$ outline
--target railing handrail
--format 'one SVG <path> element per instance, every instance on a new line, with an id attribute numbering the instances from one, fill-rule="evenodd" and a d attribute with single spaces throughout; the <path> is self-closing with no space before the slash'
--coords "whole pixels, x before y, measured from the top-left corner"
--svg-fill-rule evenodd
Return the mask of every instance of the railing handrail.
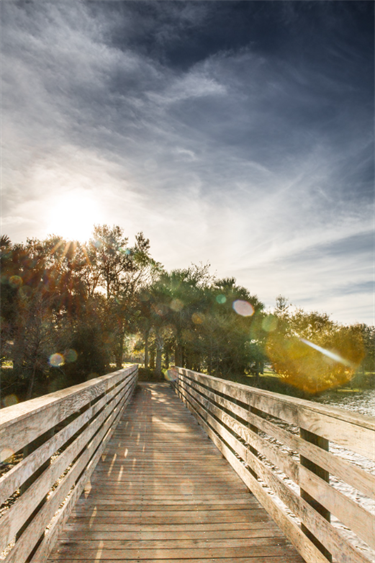
<path id="1" fill-rule="evenodd" d="M 4 408 L 0 410 L 0 457 L 3 450 L 11 449 L 16 452 L 71 414 L 80 409 L 113 386 L 126 375 L 130 375 L 137 367 L 131 366 L 67 388 Z M 49 412 L 51 417 L 47 420 L 43 417 Z M 34 422 L 33 426 L 26 426 L 26 422 Z M 38 425 L 39 419 L 43 421 L 43 425 Z M 54 415 L 51 416 L 53 410 Z"/>
<path id="2" fill-rule="evenodd" d="M 372 418 L 334 408 L 317 405 L 311 402 L 266 391 L 182 368 L 174 367 L 176 378 L 171 378 L 176 391 L 241 478 L 281 528 L 307 562 L 312 563 L 331 561 L 331 554 L 340 562 L 364 563 L 370 561 L 352 545 L 352 540 L 342 536 L 330 522 L 331 512 L 364 543 L 363 548 L 369 553 L 375 549 L 375 517 L 368 509 L 357 502 L 357 496 L 352 496 L 349 489 L 338 490 L 328 479 L 331 474 L 367 497 L 375 500 L 375 475 L 336 454 L 338 450 L 329 451 L 329 442 L 332 441 L 369 459 L 375 459 L 375 441 L 374 422 Z M 300 523 L 300 528 L 287 511 L 275 502 L 275 494 Z M 282 479 L 274 467 L 285 475 Z M 299 486 L 300 494 L 296 492 L 295 485 Z"/>
<path id="3" fill-rule="evenodd" d="M 298 399 L 236 383 L 183 368 L 175 368 L 179 374 L 189 376 L 198 380 L 202 383 L 202 377 L 210 387 L 221 392 L 225 392 L 237 400 L 263 411 L 270 415 L 281 419 L 338 444 L 351 449 L 357 453 L 375 460 L 375 427 L 374 420 L 370 417 L 336 408 L 321 406 L 306 400 Z"/>
<path id="4" fill-rule="evenodd" d="M 174 368 L 181 373 L 198 373 L 209 380 L 219 382 L 225 386 L 244 390 L 246 393 L 251 392 L 254 396 L 265 397 L 270 397 L 283 403 L 310 410 L 314 412 L 329 416 L 336 419 L 370 429 L 375 431 L 375 417 L 357 413 L 338 407 L 319 404 L 309 400 L 294 397 L 271 391 L 265 390 L 224 379 L 183 368 Z"/>
<path id="5" fill-rule="evenodd" d="M 6 408 L 0 414 L 0 451 L 3 460 L 10 461 L 9 470 L 0 476 L 0 505 L 6 502 L 7 507 L 0 515 L 0 553 L 5 554 L 4 563 L 23 563 L 31 558 L 32 563 L 45 562 L 63 525 L 81 494 L 120 418 L 122 410 L 130 400 L 137 382 L 138 365 L 134 365 L 69 388 Z"/>
<path id="6" fill-rule="evenodd" d="M 26 400 L 16 404 L 6 407 L 0 408 L 0 429 L 3 424 L 18 418 L 25 417 L 35 411 L 47 408 L 51 405 L 63 401 L 68 397 L 73 395 L 78 394 L 88 388 L 93 387 L 108 380 L 112 380 L 114 376 L 124 373 L 124 368 L 86 381 L 54 392 L 48 393 L 32 399 Z M 135 366 L 131 366 L 129 369 L 134 370 Z"/>

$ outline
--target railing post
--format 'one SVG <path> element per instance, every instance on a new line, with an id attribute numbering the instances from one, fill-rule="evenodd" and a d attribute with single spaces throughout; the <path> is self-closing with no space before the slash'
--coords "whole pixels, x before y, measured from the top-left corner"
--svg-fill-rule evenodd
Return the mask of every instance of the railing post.
<path id="1" fill-rule="evenodd" d="M 257 434 L 259 433 L 259 432 L 258 428 L 250 423 L 249 424 L 249 429 L 253 432 Z M 258 457 L 259 453 L 256 449 L 251 446 L 250 445 L 249 449 L 252 454 L 256 457 Z M 258 410 L 253 407 L 249 405 L 249 413 L 256 414 L 257 414 Z M 254 478 L 258 479 L 258 475 L 256 473 L 253 469 L 249 468 L 250 473 L 252 474 Z"/>
<path id="2" fill-rule="evenodd" d="M 300 428 L 300 435 L 304 440 L 317 446 L 324 450 L 329 451 L 329 442 L 328 440 L 302 428 Z M 302 499 L 303 499 L 309 504 L 322 516 L 330 523 L 330 512 L 310 495 L 300 487 L 300 494 Z M 305 467 L 325 481 L 329 484 L 329 472 L 323 469 L 300 454 L 300 464 Z M 326 557 L 328 561 L 332 561 L 332 555 L 310 531 L 301 523 L 301 528 L 304 533 L 321 552 Z"/>

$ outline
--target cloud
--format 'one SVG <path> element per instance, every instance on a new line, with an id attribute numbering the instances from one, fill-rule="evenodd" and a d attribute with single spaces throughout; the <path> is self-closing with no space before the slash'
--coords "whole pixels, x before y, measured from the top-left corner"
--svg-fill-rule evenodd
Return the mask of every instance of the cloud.
<path id="1" fill-rule="evenodd" d="M 366 11 L 339 3 L 334 7 L 279 4 L 272 13 L 265 2 L 137 3 L 127 2 L 5 3 L 2 10 L 4 91 L 3 224 L 14 240 L 23 240 L 28 236 L 43 236 L 51 198 L 79 188 L 98 200 L 104 222 L 120 224 L 130 236 L 141 230 L 150 238 L 155 257 L 169 268 L 186 266 L 191 262 L 210 261 L 219 276 L 234 275 L 269 305 L 279 292 L 308 305 L 330 311 L 330 302 L 338 319 L 354 318 L 356 307 L 345 300 L 352 289 L 361 319 L 370 317 L 361 303 L 369 303 L 368 282 L 374 255 L 359 249 L 373 227 L 373 85 L 368 77 L 373 73 L 373 57 Z"/>

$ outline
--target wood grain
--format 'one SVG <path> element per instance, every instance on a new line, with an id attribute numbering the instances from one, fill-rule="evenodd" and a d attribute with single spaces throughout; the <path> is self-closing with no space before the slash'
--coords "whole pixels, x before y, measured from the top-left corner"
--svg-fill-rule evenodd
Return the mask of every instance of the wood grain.
<path id="1" fill-rule="evenodd" d="M 25 428 L 24 436 L 20 437 L 18 443 L 25 443 L 25 436 L 34 440 L 36 435 L 41 436 L 45 433 L 42 424 L 37 430 L 35 425 L 44 411 L 47 428 L 51 420 L 62 416 L 62 413 L 69 413 L 66 425 L 54 435 L 43 443 L 0 479 L 0 498 L 4 501 L 21 485 L 21 493 L 0 517 L 0 550 L 9 549 L 3 560 L 7 563 L 24 563 L 40 541 L 38 553 L 44 552 L 44 561 L 52 543 L 52 530 L 58 528 L 59 524 L 67 513 L 67 507 L 72 508 L 96 465 L 108 440 L 120 418 L 123 407 L 128 403 L 137 382 L 137 367 L 135 366 L 72 388 L 32 401 L 7 409 L 0 426 L 0 435 L 4 437 L 7 431 L 11 437 L 22 422 Z M 74 418 L 70 417 L 73 403 L 80 406 Z M 87 397 L 94 395 L 99 399 L 94 404 L 87 403 Z M 86 407 L 81 413 L 82 401 Z"/>
<path id="2" fill-rule="evenodd" d="M 337 557 L 337 561 L 369 561 L 355 549 L 319 514 L 290 488 L 267 466 L 252 453 L 250 447 L 244 444 L 240 439 L 246 438 L 244 426 L 239 427 L 237 422 L 229 415 L 211 403 L 207 397 L 198 393 L 186 378 L 180 375 L 178 382 L 178 391 L 180 396 L 193 411 L 217 446 L 224 452 L 229 462 L 233 455 L 232 450 L 243 460 L 241 464 L 236 456 L 232 464 L 247 484 L 252 480 L 251 489 L 271 515 L 275 511 L 274 500 L 259 488 L 257 481 L 253 478 L 249 470 L 258 475 L 274 492 L 300 519 L 303 524 Z M 319 500 L 335 512 L 372 546 L 373 536 L 373 517 L 356 504 L 336 491 L 321 479 L 304 467 L 299 467 L 298 476 L 298 483 L 302 478 L 304 488 L 308 489 L 310 494 L 316 494 Z M 310 554 L 301 552 L 301 548 L 305 549 L 309 543 L 307 539 L 301 544 L 300 538 L 296 531 L 296 524 L 283 529 L 303 555 L 306 561 L 315 561 L 317 556 L 313 549 Z M 274 456 L 275 452 L 271 449 L 272 461 L 278 466 L 277 460 Z M 238 431 L 237 437 L 231 430 Z M 259 450 L 259 441 L 255 445 Z M 245 463 L 249 469 L 243 468 Z M 291 533 L 295 536 L 293 541 Z"/>
<path id="3" fill-rule="evenodd" d="M 304 562 L 270 517 L 236 474 L 190 413 L 166 384 L 141 387 L 123 416 L 83 494 L 77 503 L 48 561 L 170 561 L 217 561 L 274 563 L 281 560 L 296 563 Z"/>

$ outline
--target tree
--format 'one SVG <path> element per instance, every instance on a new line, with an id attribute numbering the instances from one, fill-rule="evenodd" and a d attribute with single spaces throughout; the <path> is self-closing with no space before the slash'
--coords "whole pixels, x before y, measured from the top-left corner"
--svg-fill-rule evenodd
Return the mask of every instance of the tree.
<path id="1" fill-rule="evenodd" d="M 298 309 L 293 313 L 284 309 L 276 309 L 277 326 L 275 330 L 269 333 L 266 345 L 266 350 L 275 370 L 280 374 L 285 382 L 311 394 L 320 393 L 325 390 L 347 384 L 353 377 L 364 356 L 364 349 L 361 328 L 355 325 L 350 327 L 340 325 L 330 320 L 328 315 L 315 312 L 308 312 Z"/>
<path id="2" fill-rule="evenodd" d="M 101 226 L 97 225 L 94 229 L 93 236 L 90 240 L 87 254 L 90 262 L 91 273 L 89 277 L 91 281 L 92 293 L 101 289 L 105 290 L 108 317 L 112 323 L 113 345 L 113 351 L 118 369 L 122 366 L 124 343 L 125 335 L 135 330 L 137 303 L 137 293 L 150 282 L 159 265 L 150 257 L 150 243 L 142 233 L 137 234 L 133 248 L 128 245 L 128 238 L 124 236 L 123 229 L 117 226 L 111 228 L 106 225 Z"/>

